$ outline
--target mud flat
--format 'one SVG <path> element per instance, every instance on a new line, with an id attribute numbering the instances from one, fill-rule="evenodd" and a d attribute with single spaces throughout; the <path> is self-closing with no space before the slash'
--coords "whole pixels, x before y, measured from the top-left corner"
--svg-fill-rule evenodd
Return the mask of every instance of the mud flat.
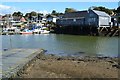
<path id="1" fill-rule="evenodd" d="M 88 57 L 90 56 L 82 57 L 77 56 L 79 57 L 62 56 L 56 56 L 52 54 L 46 54 L 42 53 L 44 54 L 40 54 L 35 61 L 30 64 L 26 69 L 21 72 L 19 76 L 16 77 L 19 78 L 82 78 L 84 80 L 84 78 L 89 78 L 87 79 L 92 80 L 92 78 L 106 78 L 106 80 L 108 79 L 112 80 L 116 80 L 118 77 L 118 70 L 120 69 L 120 65 L 118 65 L 118 58 L 104 57 Z"/>

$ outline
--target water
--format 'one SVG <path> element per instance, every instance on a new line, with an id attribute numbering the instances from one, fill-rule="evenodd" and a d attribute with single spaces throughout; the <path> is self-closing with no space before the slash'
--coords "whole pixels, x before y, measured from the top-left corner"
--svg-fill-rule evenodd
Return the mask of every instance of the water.
<path id="1" fill-rule="evenodd" d="M 104 56 L 117 57 L 118 55 L 118 37 L 102 37 L 86 36 L 70 35 L 48 34 L 41 34 L 39 35 L 2 35 L 2 49 L 20 48 L 40 48 L 45 49 L 48 51 L 46 52 L 50 54 L 65 55 L 72 55 L 70 54 L 86 56 L 87 55 L 92 56 L 97 55 Z"/>

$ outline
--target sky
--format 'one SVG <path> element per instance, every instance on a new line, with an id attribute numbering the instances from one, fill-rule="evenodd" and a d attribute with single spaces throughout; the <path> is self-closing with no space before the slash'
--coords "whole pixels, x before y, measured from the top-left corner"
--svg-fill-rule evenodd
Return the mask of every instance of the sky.
<path id="1" fill-rule="evenodd" d="M 114 9 L 116 9 L 118 6 L 118 2 L 1 2 L 0 5 L 0 15 L 6 14 L 8 13 L 12 13 L 16 11 L 20 11 L 25 14 L 25 13 L 29 12 L 34 11 L 46 14 L 49 13 L 53 12 L 52 11 L 52 10 L 56 10 L 58 12 L 64 12 L 65 10 L 65 8 L 73 8 L 80 11 L 81 10 L 87 10 L 89 7 L 94 6 L 103 6 L 107 8 Z"/>

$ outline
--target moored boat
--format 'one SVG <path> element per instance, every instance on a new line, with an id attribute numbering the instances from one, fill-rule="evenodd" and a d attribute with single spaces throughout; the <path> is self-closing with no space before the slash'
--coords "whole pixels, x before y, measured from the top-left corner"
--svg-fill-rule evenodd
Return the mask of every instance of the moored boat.
<path id="1" fill-rule="evenodd" d="M 46 30 L 41 30 L 41 34 L 49 34 L 51 32 Z"/>
<path id="2" fill-rule="evenodd" d="M 19 32 L 22 34 L 32 34 L 32 32 Z"/>
<path id="3" fill-rule="evenodd" d="M 23 34 L 32 34 L 34 32 L 31 30 L 26 29 L 23 31 L 19 33 Z"/>

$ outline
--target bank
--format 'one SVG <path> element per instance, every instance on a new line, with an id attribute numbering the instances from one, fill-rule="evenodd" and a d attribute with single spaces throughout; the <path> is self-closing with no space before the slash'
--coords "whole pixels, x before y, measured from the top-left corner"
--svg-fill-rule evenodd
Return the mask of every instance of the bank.
<path id="1" fill-rule="evenodd" d="M 86 79 L 91 80 L 93 78 L 99 78 L 115 80 L 118 78 L 118 71 L 120 67 L 120 65 L 118 65 L 118 58 L 104 57 L 88 57 L 90 56 L 83 57 L 79 56 L 75 57 L 69 56 L 58 56 L 51 54 L 42 54 L 32 63 L 31 64 L 28 68 L 27 68 L 18 76 L 16 77 L 19 78 L 62 78 L 81 79 L 88 78 Z"/>
<path id="2" fill-rule="evenodd" d="M 69 78 L 74 79 L 78 78 L 78 79 L 82 78 L 83 80 L 87 78 L 88 80 L 94 78 L 103 78 L 107 79 L 116 80 L 118 77 L 118 70 L 120 69 L 120 65 L 118 63 L 118 58 L 116 57 L 110 57 L 92 56 L 84 56 L 86 57 L 78 56 L 60 56 L 52 54 L 46 54 L 45 51 L 47 50 L 39 49 L 41 50 L 35 49 L 15 49 L 7 51 L 6 50 L 6 54 L 2 54 L 2 59 L 3 63 L 2 70 L 2 76 L 3 80 L 6 79 L 4 80 L 10 79 L 15 80 L 19 78 L 20 79 L 41 78 Z"/>

